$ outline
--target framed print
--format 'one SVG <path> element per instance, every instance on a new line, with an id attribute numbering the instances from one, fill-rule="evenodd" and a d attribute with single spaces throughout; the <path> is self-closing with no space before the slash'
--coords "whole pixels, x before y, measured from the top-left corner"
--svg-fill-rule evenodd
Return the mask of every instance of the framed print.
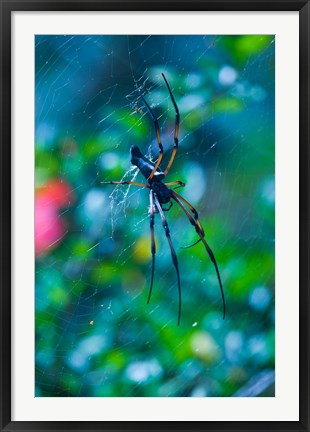
<path id="1" fill-rule="evenodd" d="M 309 430 L 308 333 L 308 251 L 309 5 L 307 1 L 187 2 L 26 2 L 1 1 L 2 44 L 2 172 L 1 207 L 2 252 L 1 430 L 250 430 Z"/>

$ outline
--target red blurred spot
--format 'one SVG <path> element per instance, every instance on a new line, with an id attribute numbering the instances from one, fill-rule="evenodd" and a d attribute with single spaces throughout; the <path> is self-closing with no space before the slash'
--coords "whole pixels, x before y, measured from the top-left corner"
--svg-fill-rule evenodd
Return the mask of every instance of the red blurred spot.
<path id="1" fill-rule="evenodd" d="M 72 199 L 74 198 L 72 189 L 69 184 L 63 181 L 57 180 L 49 180 L 43 187 L 39 188 L 36 192 L 36 197 L 44 196 L 46 200 L 53 202 L 60 207 L 66 207 L 70 205 Z"/>
<path id="2" fill-rule="evenodd" d="M 59 214 L 61 208 L 69 207 L 74 199 L 73 191 L 69 184 L 65 182 L 57 180 L 52 180 L 47 182 L 44 186 L 39 188 L 36 192 L 35 205 L 35 252 L 37 256 L 46 253 L 52 249 L 62 240 L 66 233 L 66 223 L 64 218 Z"/>

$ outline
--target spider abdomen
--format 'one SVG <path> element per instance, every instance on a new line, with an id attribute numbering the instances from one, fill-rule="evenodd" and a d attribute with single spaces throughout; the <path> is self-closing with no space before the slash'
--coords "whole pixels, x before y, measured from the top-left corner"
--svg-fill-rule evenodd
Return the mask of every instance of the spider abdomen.
<path id="1" fill-rule="evenodd" d="M 147 180 L 150 176 L 153 171 L 155 164 L 145 157 L 141 152 L 138 146 L 131 146 L 130 150 L 131 158 L 131 163 L 139 168 L 140 171 Z M 154 181 L 160 181 L 164 179 L 165 177 L 164 173 L 159 169 L 157 169 L 152 179 Z"/>
<path id="2" fill-rule="evenodd" d="M 152 191 L 153 190 L 157 197 L 160 204 L 165 204 L 169 202 L 170 202 L 172 196 L 172 192 L 164 183 L 160 182 L 152 182 L 151 187 Z"/>

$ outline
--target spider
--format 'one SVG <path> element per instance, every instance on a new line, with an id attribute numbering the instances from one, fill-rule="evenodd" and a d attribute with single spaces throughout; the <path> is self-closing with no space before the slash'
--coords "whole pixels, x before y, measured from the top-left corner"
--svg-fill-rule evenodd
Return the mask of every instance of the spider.
<path id="1" fill-rule="evenodd" d="M 188 248 L 202 242 L 215 268 L 221 293 L 223 305 L 223 319 L 225 319 L 226 308 L 225 303 L 225 298 L 218 266 L 214 254 L 205 239 L 205 234 L 196 210 L 191 204 L 180 195 L 170 188 L 170 186 L 183 187 L 186 185 L 181 181 L 175 181 L 167 183 L 163 182 L 167 175 L 174 161 L 178 148 L 179 140 L 178 138 L 179 134 L 180 116 L 178 107 L 168 82 L 164 74 L 161 73 L 167 88 L 176 113 L 174 133 L 174 144 L 170 160 L 165 170 L 161 170 L 160 165 L 163 155 L 163 144 L 162 146 L 158 118 L 142 94 L 141 98 L 154 122 L 156 136 L 159 149 L 159 156 L 155 164 L 142 154 L 138 146 L 134 145 L 130 148 L 131 163 L 138 168 L 148 183 L 140 183 L 132 181 L 112 181 L 102 182 L 102 184 L 125 185 L 132 185 L 150 189 L 149 197 L 150 203 L 149 211 L 150 221 L 152 265 L 151 277 L 149 293 L 147 303 L 150 302 L 153 287 L 156 249 L 154 228 L 155 218 L 155 212 L 160 215 L 165 234 L 171 251 L 172 261 L 176 271 L 178 287 L 179 306 L 178 307 L 178 325 L 180 324 L 181 312 L 181 288 L 179 266 L 177 256 L 171 238 L 168 223 L 163 211 L 169 211 L 173 204 L 172 200 L 179 205 L 196 231 L 199 237 L 197 241 L 190 245 L 182 248 Z M 166 204 L 170 205 L 167 209 L 162 206 Z"/>

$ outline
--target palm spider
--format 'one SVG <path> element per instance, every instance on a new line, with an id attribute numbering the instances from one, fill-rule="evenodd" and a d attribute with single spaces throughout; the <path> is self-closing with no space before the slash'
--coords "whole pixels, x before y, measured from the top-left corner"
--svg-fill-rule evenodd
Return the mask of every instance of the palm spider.
<path id="1" fill-rule="evenodd" d="M 179 269 L 177 256 L 171 240 L 169 227 L 164 212 L 171 208 L 173 199 L 179 205 L 186 215 L 190 223 L 194 226 L 199 238 L 195 243 L 184 248 L 192 247 L 201 241 L 204 245 L 210 259 L 214 265 L 220 287 L 223 304 L 223 320 L 225 317 L 225 298 L 219 271 L 214 255 L 205 239 L 205 234 L 202 226 L 199 220 L 198 214 L 194 207 L 180 195 L 168 187 L 172 186 L 185 187 L 184 183 L 180 181 L 165 183 L 163 181 L 167 175 L 171 167 L 178 149 L 178 141 L 180 118 L 179 110 L 167 80 L 164 74 L 162 74 L 170 95 L 176 113 L 174 135 L 174 144 L 171 157 L 166 169 L 162 171 L 159 166 L 163 156 L 163 151 L 158 120 L 153 110 L 143 96 L 141 97 L 153 120 L 159 149 L 159 156 L 156 163 L 152 162 L 142 154 L 138 146 L 133 145 L 130 149 L 131 159 L 131 163 L 139 168 L 140 171 L 148 182 L 148 184 L 140 183 L 132 181 L 115 181 L 103 182 L 103 184 L 126 185 L 133 185 L 150 189 L 150 210 L 149 208 L 151 239 L 152 267 L 150 287 L 148 299 L 147 303 L 149 303 L 152 293 L 154 274 L 156 248 L 154 230 L 154 219 L 155 213 L 159 213 L 161 218 L 163 227 L 170 247 L 173 264 L 176 270 L 178 286 L 179 301 L 178 318 L 178 325 L 180 324 L 181 310 L 181 289 Z M 164 208 L 162 204 L 169 204 L 169 208 Z"/>

